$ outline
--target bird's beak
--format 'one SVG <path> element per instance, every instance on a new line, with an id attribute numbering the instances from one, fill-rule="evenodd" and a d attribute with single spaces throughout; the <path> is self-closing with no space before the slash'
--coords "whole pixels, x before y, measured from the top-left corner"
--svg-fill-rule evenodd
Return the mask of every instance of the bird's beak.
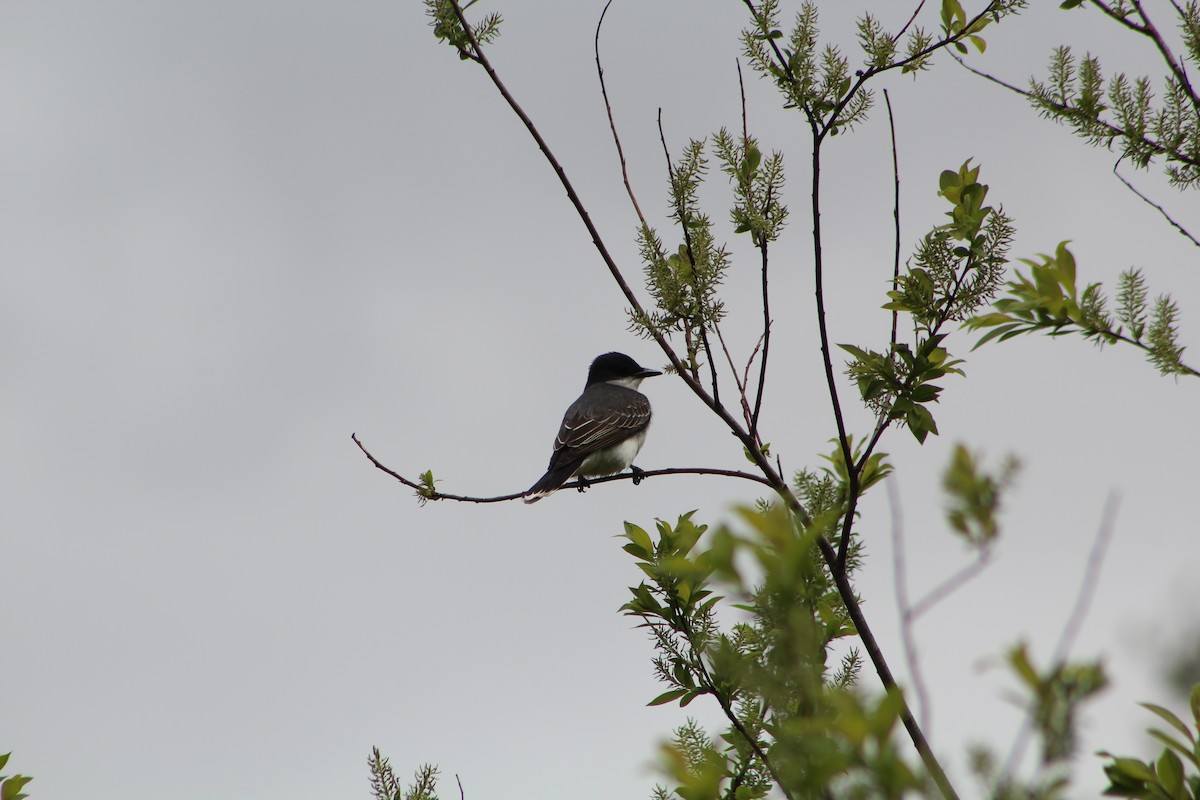
<path id="1" fill-rule="evenodd" d="M 648 369 L 643 369 L 634 376 L 637 378 L 644 378 L 662 375 L 663 373 L 659 371 Z"/>

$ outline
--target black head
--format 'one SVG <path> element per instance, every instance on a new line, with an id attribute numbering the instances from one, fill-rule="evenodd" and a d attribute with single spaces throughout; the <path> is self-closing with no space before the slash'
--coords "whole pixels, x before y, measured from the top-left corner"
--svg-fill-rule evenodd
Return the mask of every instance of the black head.
<path id="1" fill-rule="evenodd" d="M 592 363 L 588 372 L 587 385 L 620 379 L 643 378 L 660 375 L 661 372 L 644 368 L 627 355 L 616 352 L 610 352 L 597 357 Z"/>

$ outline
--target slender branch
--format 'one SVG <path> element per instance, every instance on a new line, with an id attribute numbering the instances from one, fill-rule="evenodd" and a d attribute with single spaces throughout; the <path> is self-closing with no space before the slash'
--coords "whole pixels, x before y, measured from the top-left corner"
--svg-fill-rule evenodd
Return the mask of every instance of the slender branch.
<path id="1" fill-rule="evenodd" d="M 688 216 L 679 196 L 673 196 L 675 210 L 683 236 L 688 259 L 692 265 L 697 264 L 693 248 Z M 720 404 L 719 387 L 715 365 L 703 319 L 698 327 L 708 366 L 710 371 L 712 394 L 715 403 Z M 668 147 L 662 122 L 662 110 L 660 106 L 657 116 L 657 125 L 667 167 L 669 180 L 674 190 L 675 184 L 675 175 Z"/>
<path id="2" fill-rule="evenodd" d="M 910 17 L 903 27 L 892 38 L 892 42 L 898 42 L 900 39 L 911 26 L 925 5 L 926 0 L 920 0 L 920 1 Z"/>
<path id="3" fill-rule="evenodd" d="M 678 467 L 652 470 L 644 470 L 565 483 L 560 489 L 585 489 L 594 485 L 616 481 L 633 480 L 638 483 L 645 478 L 668 475 L 696 474 L 738 478 L 773 487 L 770 481 L 760 475 L 734 470 L 700 467 Z M 527 492 L 485 497 L 453 494 L 434 491 L 430 493 L 428 487 L 394 471 L 379 461 L 353 433 L 352 439 L 374 466 L 408 487 L 417 491 L 423 500 L 446 500 L 473 503 L 492 503 L 512 501 L 525 497 Z"/>
<path id="4" fill-rule="evenodd" d="M 714 324 L 714 329 L 730 370 L 734 377 L 735 385 L 738 390 L 740 403 L 746 424 L 751 425 L 751 411 L 746 391 L 746 385 L 742 378 L 738 376 L 737 369 L 722 333 L 719 324 Z"/>
<path id="5" fill-rule="evenodd" d="M 471 56 L 484 70 L 505 101 L 522 122 L 554 171 L 591 238 L 595 248 L 636 315 L 643 319 L 649 318 L 642 305 L 624 277 L 563 168 L 530 118 L 516 101 L 491 64 L 469 25 L 457 0 L 449 0 L 472 48 Z M 697 398 L 720 418 L 755 458 L 755 462 L 775 490 L 786 497 L 791 493 L 785 481 L 776 473 L 768 460 L 758 452 L 753 439 L 738 423 L 724 406 L 705 390 L 696 376 L 690 373 L 661 331 L 648 327 L 648 333 L 663 351 L 672 367 Z M 806 525 L 811 523 L 811 519 L 798 500 L 792 497 L 797 511 Z"/>
<path id="6" fill-rule="evenodd" d="M 1141 32 L 1151 39 L 1176 80 L 1186 91 L 1196 113 L 1200 116 L 1200 99 L 1191 84 L 1181 62 L 1174 55 L 1166 42 L 1143 8 L 1141 0 L 1130 0 L 1143 22 Z"/>
<path id="7" fill-rule="evenodd" d="M 1118 13 L 1110 6 L 1100 0 L 1092 0 L 1092 5 L 1098 8 L 1107 16 L 1131 30 L 1143 35 L 1148 35 L 1148 32 L 1143 27 L 1128 19 L 1128 17 Z"/>
<path id="8" fill-rule="evenodd" d="M 941 328 L 955 314 L 955 303 L 967 275 L 977 266 L 968 258 L 961 272 L 955 273 L 953 288 L 947 295 L 941 314 L 933 325 L 927 328 L 927 343 L 939 335 Z M 881 413 L 871 438 L 855 464 L 847 470 L 851 476 L 856 478 L 860 476 L 885 430 L 890 426 L 893 419 L 886 411 Z M 848 511 L 843 521 L 842 539 L 840 543 L 839 564 L 843 566 L 852 520 L 858 497 L 852 494 L 848 501 Z M 909 372 L 899 393 L 902 395 L 911 390 L 916 373 Z M 1139 345 L 1148 350 L 1144 345 Z"/>
<path id="9" fill-rule="evenodd" d="M 695 632 L 686 613 L 676 606 L 676 613 L 679 618 L 692 653 L 693 659 L 709 691 L 718 702 L 723 712 L 738 732 L 748 744 L 770 774 L 780 790 L 788 800 L 793 800 L 793 796 L 780 778 L 768 756 L 755 736 L 751 735 L 733 709 L 729 698 L 718 688 L 705 663 L 702 649 L 695 640 Z"/>
<path id="10" fill-rule="evenodd" d="M 900 634 L 902 647 L 916 696 L 919 718 L 925 730 L 930 731 L 930 704 L 928 691 L 918 657 L 913 627 L 915 616 L 909 603 L 903 524 L 899 497 L 895 489 L 894 481 L 888 480 L 886 484 L 892 517 L 893 571 L 895 592 L 901 627 Z"/>
<path id="11" fill-rule="evenodd" d="M 900 269 L 901 237 L 900 214 L 900 183 L 894 114 L 887 89 L 883 91 L 888 116 L 893 165 L 894 205 L 893 204 L 894 235 L 893 291 L 897 289 Z M 880 413 L 871 437 L 858 462 L 852 465 L 850 456 L 846 455 L 847 471 L 858 479 L 867 461 L 890 422 L 886 411 Z M 838 562 L 839 569 L 844 569 L 849 550 L 852 526 L 858 498 L 856 492 L 850 495 L 846 517 L 843 521 L 843 528 L 839 539 Z M 890 342 L 890 352 L 894 353 L 898 339 L 898 311 L 893 308 Z"/>
<path id="12" fill-rule="evenodd" d="M 1177 149 L 1173 150 L 1156 140 L 1143 135 L 1135 135 L 1108 121 L 1089 116 L 1083 116 L 1089 125 L 1097 125 L 1104 129 L 1106 136 L 1112 139 L 1122 139 L 1134 141 L 1153 151 L 1155 155 L 1168 155 L 1170 159 L 1194 167 L 1200 167 L 1200 161 Z M 1070 106 L 1055 102 L 1045 102 L 1035 99 L 1032 93 L 976 68 L 971 66 L 958 56 L 951 54 L 952 58 L 963 68 L 979 77 L 1019 95 L 1037 104 L 1072 120 L 1081 116 L 1079 110 Z"/>
<path id="13" fill-rule="evenodd" d="M 825 537 L 819 536 L 816 540 L 841 596 L 847 607 L 847 611 L 874 666 L 881 683 L 889 690 L 897 689 L 898 685 L 874 636 L 870 634 L 865 617 L 854 593 L 853 588 L 844 570 L 836 570 L 837 553 Z M 900 716 L 902 722 L 922 761 L 945 800 L 958 800 L 958 796 L 933 751 L 922 729 L 905 700 Z"/>
<path id="14" fill-rule="evenodd" d="M 699 327 L 701 340 L 706 356 L 710 372 L 710 377 L 713 397 L 715 402 L 720 403 L 719 392 L 719 385 L 714 359 L 707 334 L 707 330 L 706 326 L 703 322 Z M 689 243 L 689 259 L 692 259 L 691 249 Z M 685 238 L 689 238 L 685 234 Z"/>
<path id="15" fill-rule="evenodd" d="M 822 232 L 820 217 L 820 149 L 821 141 L 815 134 L 816 122 L 810 118 L 810 124 L 814 130 L 814 139 L 811 164 L 811 202 L 813 226 L 814 276 L 817 319 L 824 372 L 838 434 L 838 439 L 849 478 L 848 496 L 849 500 L 842 533 L 843 541 L 850 536 L 848 532 L 853 520 L 853 511 L 860 489 L 859 472 L 852 468 L 854 463 L 839 398 L 829 341 L 824 298 Z M 836 559 L 835 568 L 844 574 L 844 559 L 845 544 L 839 545 L 844 555 Z"/>
<path id="16" fill-rule="evenodd" d="M 1149 355 L 1154 353 L 1154 348 L 1146 344 L 1142 341 L 1112 330 L 1086 326 L 1081 323 L 1072 321 L 1059 323 L 1031 322 L 1021 320 L 1024 328 L 1020 333 L 1026 333 L 1040 330 L 1051 336 L 1062 335 L 1073 326 L 1087 339 L 1095 339 L 1104 344 L 1109 344 L 1118 342 L 1130 345 Z M 1178 369 L 1166 374 L 1184 374 L 1200 378 L 1200 371 L 1182 362 L 1177 362 Z"/>
<path id="17" fill-rule="evenodd" d="M 893 165 L 894 193 L 893 213 L 894 221 L 894 251 L 893 290 L 897 290 L 900 271 L 901 249 L 900 192 L 900 182 L 895 122 L 889 93 L 885 88 L 883 91 L 888 118 Z M 893 309 L 890 342 L 893 353 L 898 341 L 898 310 Z"/>
<path id="18" fill-rule="evenodd" d="M 564 170 L 529 117 L 515 100 L 492 66 L 467 22 L 457 0 L 449 0 L 472 48 L 472 56 L 483 68 L 504 99 L 526 127 L 558 177 L 606 266 L 636 314 L 644 319 L 647 315 L 612 257 Z M 812 524 L 811 516 L 770 461 L 755 445 L 755 441 L 748 431 L 742 428 L 725 407 L 716 401 L 686 368 L 661 331 L 651 328 L 648 332 L 664 352 L 676 372 L 698 399 L 718 416 L 743 445 L 770 486 L 788 505 L 806 527 Z M 845 574 L 836 570 L 837 555 L 832 545 L 823 537 L 818 537 L 817 542 L 857 632 L 885 688 L 894 689 L 898 687 L 880 648 L 863 614 L 853 588 Z M 957 800 L 957 796 L 906 703 L 901 712 L 901 719 L 923 762 L 946 800 Z M 755 10 L 750 0 L 744 0 L 751 9 Z"/>
<path id="19" fill-rule="evenodd" d="M 1159 155 L 1166 155 L 1183 163 L 1193 166 L 1200 166 L 1200 162 L 1189 158 L 1184 154 L 1168 150 L 1164 145 L 1157 141 L 1141 135 L 1133 136 L 1125 130 L 1106 121 L 1088 117 L 1088 122 L 1102 127 L 1114 138 L 1137 141 Z M 1137 189 L 1123 176 L 1118 172 L 1119 165 L 1126 155 L 1121 155 L 1113 165 L 1113 173 L 1126 187 L 1146 203 L 1157 210 L 1167 222 L 1195 245 L 1200 247 L 1200 242 L 1159 204 L 1155 203 Z M 960 66 L 979 77 L 1021 96 L 1032 102 L 1034 98 L 1031 93 L 994 76 L 973 67 L 957 56 L 953 56 Z M 1075 110 L 1069 106 L 1051 102 L 1052 110 L 1069 117 L 1075 115 Z"/>
<path id="20" fill-rule="evenodd" d="M 1087 562 L 1072 609 L 1065 623 L 1051 660 L 1052 669 L 1058 669 L 1064 666 L 1067 655 L 1085 619 L 1094 596 L 1105 554 L 1113 534 L 1114 522 L 1118 503 L 1115 494 L 1110 492 L 1104 504 L 1100 524 L 1090 550 Z M 1005 782 L 1022 760 L 1032 731 L 1033 722 L 1032 709 L 1025 717 L 1006 758 L 1001 774 L 1001 781 Z"/>
<path id="21" fill-rule="evenodd" d="M 1154 202 L 1132 185 L 1132 183 L 1119 173 L 1118 169 L 1121 159 L 1117 160 L 1112 169 L 1114 175 L 1134 194 L 1161 214 L 1167 222 L 1194 245 L 1200 248 L 1200 242 L 1186 229 L 1179 223 L 1160 205 Z"/>
<path id="22" fill-rule="evenodd" d="M 750 435 L 759 442 L 758 424 L 763 402 L 765 384 L 767 372 L 771 326 L 768 273 L 769 257 L 769 241 L 765 235 L 756 243 L 761 255 L 761 284 L 763 323 L 763 332 L 760 339 L 762 351 L 754 405 L 749 421 Z M 741 115 L 743 131 L 743 153 L 749 146 L 748 121 L 745 87 L 740 61 L 737 61 L 737 69 L 741 103 Z M 764 210 L 764 219 L 772 201 L 769 185 Z"/>
<path id="23" fill-rule="evenodd" d="M 856 80 L 833 108 L 823 117 L 819 116 L 810 108 L 803 109 L 814 127 L 814 135 L 818 141 L 824 139 L 833 129 L 839 120 L 841 113 L 863 85 L 877 75 L 903 67 L 927 57 L 974 34 L 977 25 L 990 14 L 994 14 L 999 0 L 992 0 L 973 18 L 965 23 L 959 31 L 926 47 L 909 56 L 882 66 L 876 66 L 856 72 Z M 774 37 L 768 37 L 768 42 L 774 53 L 779 66 L 790 82 L 795 83 L 796 79 L 789 62 Z M 752 0 L 742 0 L 755 20 L 759 21 L 759 13 Z M 924 5 L 923 0 L 912 17 L 902 30 L 907 29 Z"/>
<path id="24" fill-rule="evenodd" d="M 623 149 L 614 120 L 614 116 L 607 91 L 599 50 L 600 34 L 605 17 L 614 0 L 608 0 L 599 18 L 595 32 L 594 47 L 597 72 L 609 124 L 619 160 L 623 182 L 631 203 L 643 229 L 648 229 L 648 225 L 630 183 Z"/>
<path id="25" fill-rule="evenodd" d="M 625 279 L 565 171 L 531 119 L 517 102 L 495 70 L 467 21 L 458 0 L 449 0 L 472 50 L 468 55 L 481 66 L 505 101 L 522 122 L 556 174 L 577 214 L 587 230 L 598 253 L 633 310 L 641 318 L 649 318 L 639 300 Z M 649 329 L 651 335 L 680 375 L 684 374 L 683 364 L 660 331 Z M 685 382 L 695 393 L 698 389 L 703 400 L 708 395 L 697 382 L 684 377 Z M 706 404 L 711 405 L 710 397 Z"/>
<path id="26" fill-rule="evenodd" d="M 1052 657 L 1052 663 L 1060 664 L 1064 662 L 1080 630 L 1090 608 L 1098 583 L 1106 552 L 1112 538 L 1115 526 L 1115 518 L 1119 504 L 1116 494 L 1111 492 L 1106 499 L 1102 513 L 1101 522 L 1089 553 L 1084 573 L 1070 614 L 1064 626 Z"/>
<path id="27" fill-rule="evenodd" d="M 762 348 L 755 400 L 750 422 L 751 434 L 757 438 L 758 432 L 758 424 L 763 402 L 768 360 L 771 326 L 771 320 L 769 300 L 768 266 L 769 262 L 768 243 L 764 237 L 759 249 L 761 256 L 760 264 L 763 319 L 763 332 L 760 338 Z"/>
<path id="28" fill-rule="evenodd" d="M 983 550 L 975 560 L 958 570 L 928 592 L 917 602 L 911 606 L 911 615 L 914 620 L 920 617 L 960 588 L 966 584 L 990 565 L 990 551 Z"/>
<path id="29" fill-rule="evenodd" d="M 854 83 L 825 119 L 825 124 L 821 127 L 819 137 L 823 138 L 833 130 L 842 112 L 864 84 L 876 75 L 899 68 L 920 60 L 973 34 L 978 23 L 992 13 L 996 2 L 992 1 L 978 14 L 969 21 L 956 33 L 934 43 L 910 56 L 883 66 L 869 68 L 858 73 Z"/>

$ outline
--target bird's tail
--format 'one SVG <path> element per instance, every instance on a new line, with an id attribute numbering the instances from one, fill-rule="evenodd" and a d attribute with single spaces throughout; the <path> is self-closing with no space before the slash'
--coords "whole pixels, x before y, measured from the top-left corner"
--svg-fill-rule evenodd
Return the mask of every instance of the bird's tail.
<path id="1" fill-rule="evenodd" d="M 535 502 L 557 490 L 570 479 L 578 465 L 573 464 L 556 467 L 548 471 L 526 492 L 525 503 L 529 504 Z"/>

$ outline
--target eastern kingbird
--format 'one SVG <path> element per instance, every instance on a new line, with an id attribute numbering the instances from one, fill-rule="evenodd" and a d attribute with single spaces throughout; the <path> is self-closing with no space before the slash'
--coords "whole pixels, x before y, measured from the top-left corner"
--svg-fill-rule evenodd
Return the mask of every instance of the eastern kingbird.
<path id="1" fill-rule="evenodd" d="M 616 474 L 631 466 L 645 439 L 651 418 L 649 398 L 637 391 L 642 379 L 663 373 L 641 367 L 627 355 L 611 351 L 598 357 L 591 363 L 584 391 L 567 410 L 556 438 L 547 472 L 526 493 L 525 503 L 532 503 L 552 493 L 573 477 L 587 478 Z"/>

